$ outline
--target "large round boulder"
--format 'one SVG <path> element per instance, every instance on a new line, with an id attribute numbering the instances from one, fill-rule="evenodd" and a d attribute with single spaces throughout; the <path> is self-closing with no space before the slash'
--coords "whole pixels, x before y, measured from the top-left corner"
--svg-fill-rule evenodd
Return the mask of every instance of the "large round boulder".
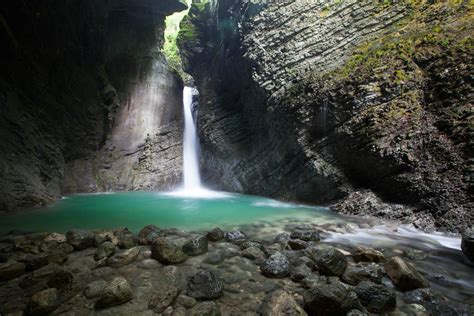
<path id="1" fill-rule="evenodd" d="M 277 252 L 269 257 L 268 259 L 264 261 L 260 268 L 261 268 L 262 274 L 268 277 L 277 278 L 284 278 L 290 274 L 290 263 L 288 259 L 283 253 Z"/>
<path id="2" fill-rule="evenodd" d="M 368 311 L 379 314 L 393 310 L 396 306 L 396 297 L 395 292 L 381 285 L 368 281 L 363 281 L 357 285 L 355 290 L 358 297 L 362 304 L 367 307 Z"/>
<path id="3" fill-rule="evenodd" d="M 387 274 L 395 285 L 399 288 L 404 291 L 408 291 L 413 290 L 419 288 L 424 288 L 429 287 L 429 283 L 410 263 L 406 262 L 400 257 L 393 257 L 385 263 L 384 268 Z"/>
<path id="4" fill-rule="evenodd" d="M 188 283 L 187 288 L 187 295 L 194 298 L 206 300 L 207 299 L 214 299 L 218 298 L 222 295 L 224 286 L 221 278 L 216 272 L 210 271 L 201 271 L 191 277 Z"/>
<path id="5" fill-rule="evenodd" d="M 93 232 L 86 230 L 73 229 L 75 230 L 68 231 L 66 234 L 67 242 L 74 247 L 75 250 L 81 250 L 89 248 L 94 246 L 95 237 Z"/>
<path id="6" fill-rule="evenodd" d="M 246 234 L 241 231 L 230 231 L 232 232 L 227 232 L 225 235 L 225 239 L 226 241 L 239 244 L 245 241 L 247 238 Z"/>
<path id="7" fill-rule="evenodd" d="M 371 281 L 378 284 L 382 283 L 382 268 L 378 265 L 374 264 L 370 264 L 358 263 L 359 264 L 350 265 L 348 266 L 341 277 L 342 281 L 348 284 L 355 285 L 363 281 Z"/>
<path id="8" fill-rule="evenodd" d="M 347 260 L 344 254 L 340 251 L 333 247 L 325 247 L 323 248 L 312 248 L 308 249 L 307 253 L 310 257 L 317 265 L 321 274 L 331 276 L 341 276 L 344 272 L 347 266 Z"/>
<path id="9" fill-rule="evenodd" d="M 26 315 L 48 315 L 58 306 L 59 302 L 59 291 L 55 288 L 49 288 L 36 293 L 31 297 L 28 303 L 26 311 Z"/>
<path id="10" fill-rule="evenodd" d="M 100 244 L 94 255 L 94 259 L 97 261 L 103 259 L 103 258 L 107 258 L 111 256 L 115 253 L 116 248 L 115 244 L 109 241 L 103 242 L 105 243 Z"/>
<path id="11" fill-rule="evenodd" d="M 372 248 L 364 247 L 358 247 L 356 248 L 355 248 L 353 253 L 353 257 L 356 262 L 376 262 L 376 263 L 385 261 L 385 258 L 382 252 L 379 251 Z"/>
<path id="12" fill-rule="evenodd" d="M 187 255 L 183 251 L 181 247 L 180 247 L 170 240 L 164 237 L 157 237 L 153 242 L 151 246 L 151 256 L 155 259 L 162 263 L 167 264 L 174 264 L 183 262 L 187 259 Z"/>
<path id="13" fill-rule="evenodd" d="M 192 256 L 194 256 L 202 254 L 208 251 L 208 241 L 206 237 L 202 235 L 195 235 L 197 236 L 192 236 L 182 247 L 183 252 L 187 255 Z"/>

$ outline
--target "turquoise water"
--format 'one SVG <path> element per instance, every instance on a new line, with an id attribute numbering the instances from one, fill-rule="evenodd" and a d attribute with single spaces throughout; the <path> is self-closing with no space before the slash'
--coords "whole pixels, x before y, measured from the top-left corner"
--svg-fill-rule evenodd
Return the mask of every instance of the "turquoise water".
<path id="1" fill-rule="evenodd" d="M 135 233 L 146 225 L 153 224 L 163 228 L 169 228 L 173 227 L 185 230 L 202 230 L 220 226 L 224 228 L 256 223 L 261 221 L 268 222 L 274 222 L 279 220 L 294 219 L 318 223 L 333 222 L 339 217 L 331 212 L 326 208 L 291 204 L 260 197 L 226 193 L 213 198 L 185 197 L 175 196 L 168 194 L 152 192 L 125 192 L 109 194 L 80 194 L 67 197 L 48 207 L 4 216 L 0 217 L 0 233 L 6 233 L 13 230 L 18 230 L 24 232 L 65 232 L 71 228 L 98 229 L 126 226 Z"/>

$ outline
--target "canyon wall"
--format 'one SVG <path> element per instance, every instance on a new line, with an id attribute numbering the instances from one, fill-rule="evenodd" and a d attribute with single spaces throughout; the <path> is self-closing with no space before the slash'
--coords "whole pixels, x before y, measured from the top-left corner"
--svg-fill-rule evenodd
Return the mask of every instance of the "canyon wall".
<path id="1" fill-rule="evenodd" d="M 181 158 L 181 98 L 182 84 L 175 74 L 169 71 L 160 49 L 163 43 L 164 19 L 166 15 L 185 9 L 186 5 L 177 0 L 149 1 L 115 0 L 111 1 L 74 0 L 59 3 L 52 1 L 5 1 L 0 10 L 0 36 L 3 44 L 0 59 L 2 71 L 0 78 L 0 211 L 9 211 L 48 203 L 67 193 L 96 191 L 113 189 L 118 190 L 161 188 L 168 187 L 179 181 Z M 112 169 L 122 173 L 110 173 Z"/>
<path id="2" fill-rule="evenodd" d="M 195 79 L 201 94 L 199 126 L 203 156 L 202 167 L 207 183 L 224 189 L 302 201 L 324 203 L 339 200 L 334 209 L 347 214 L 372 215 L 403 220 L 421 228 L 457 231 L 473 223 L 472 205 L 468 197 L 472 186 L 472 114 L 472 39 L 472 5 L 466 1 L 457 3 L 445 2 L 411 4 L 404 2 L 398 4 L 370 1 L 346 1 L 310 2 L 301 0 L 272 2 L 228 0 L 194 3 L 178 37 L 185 68 Z"/>

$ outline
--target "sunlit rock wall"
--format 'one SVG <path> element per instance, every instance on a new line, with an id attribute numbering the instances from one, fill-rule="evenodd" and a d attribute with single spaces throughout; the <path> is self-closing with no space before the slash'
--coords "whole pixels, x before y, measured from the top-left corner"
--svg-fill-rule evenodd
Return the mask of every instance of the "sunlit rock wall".
<path id="1" fill-rule="evenodd" d="M 181 83 L 167 68 L 160 50 L 163 40 L 164 16 L 183 9 L 185 5 L 177 0 L 151 1 L 114 0 L 109 2 L 86 0 L 58 3 L 48 0 L 39 2 L 5 1 L 0 8 L 0 38 L 2 45 L 0 56 L 0 173 L 0 212 L 46 204 L 69 192 L 86 192 L 118 188 L 133 189 L 139 177 L 143 183 L 158 180 L 159 186 L 166 186 L 178 177 L 179 151 L 173 149 L 179 145 Z M 107 177 L 113 167 L 121 171 L 134 170 L 134 176 L 127 181 L 121 177 Z M 167 166 L 158 176 L 152 179 L 150 175 L 157 169 L 156 164 Z M 154 91 L 155 106 L 146 92 L 141 96 L 140 91 Z M 131 123 L 135 132 L 125 133 Z M 141 125 L 147 133 L 138 130 Z M 157 75 L 150 75 L 155 70 Z"/>

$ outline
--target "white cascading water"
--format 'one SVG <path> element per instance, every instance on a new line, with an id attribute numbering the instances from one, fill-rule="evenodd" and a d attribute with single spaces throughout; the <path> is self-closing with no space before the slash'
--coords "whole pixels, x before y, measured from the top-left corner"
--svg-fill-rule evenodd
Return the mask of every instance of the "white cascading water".
<path id="1" fill-rule="evenodd" d="M 196 129 L 196 124 L 194 119 L 192 106 L 193 102 L 193 88 L 189 87 L 185 87 L 183 91 L 184 120 L 185 124 L 183 142 L 183 167 L 184 187 L 184 191 L 195 191 L 203 189 L 201 185 L 201 182 L 199 170 L 198 147 L 198 139 Z"/>

